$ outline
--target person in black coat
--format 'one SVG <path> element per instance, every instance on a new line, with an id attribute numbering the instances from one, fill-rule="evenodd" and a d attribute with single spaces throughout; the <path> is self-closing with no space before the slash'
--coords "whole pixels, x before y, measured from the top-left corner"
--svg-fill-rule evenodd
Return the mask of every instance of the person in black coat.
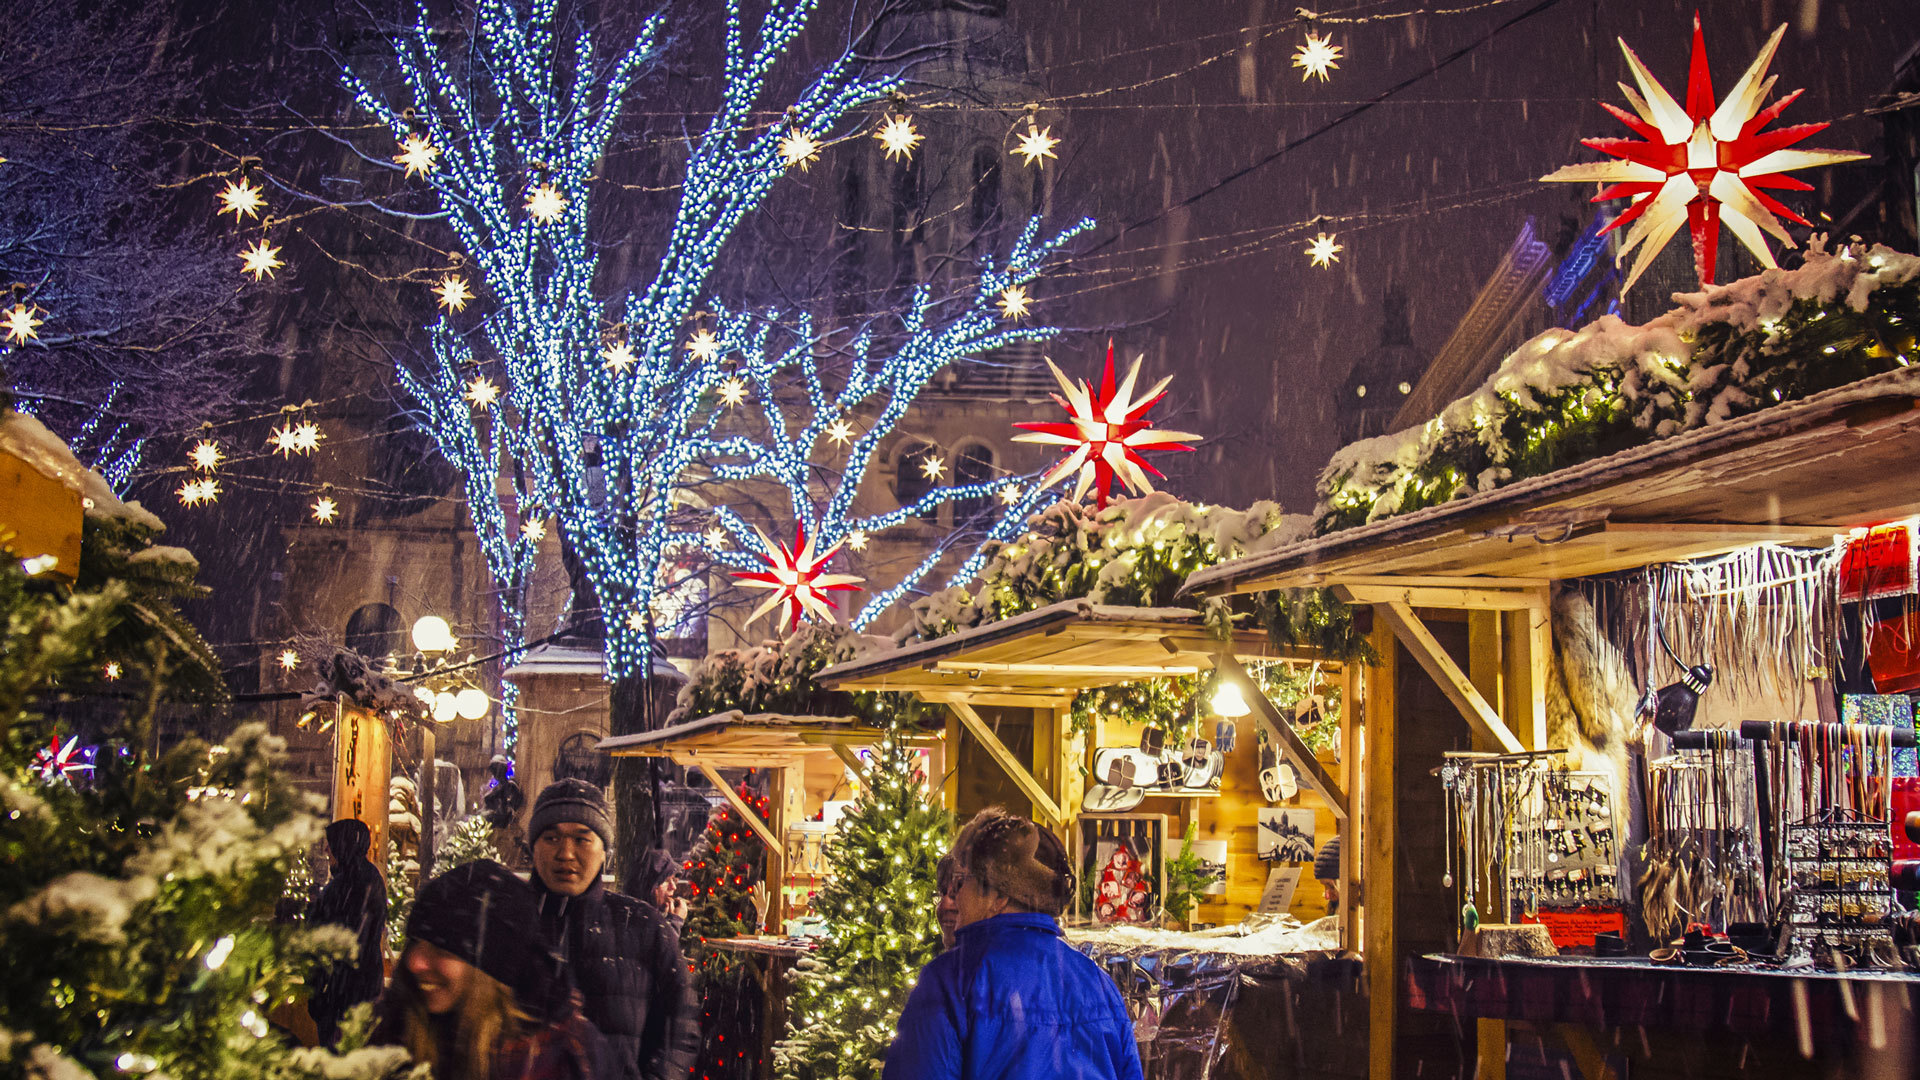
<path id="1" fill-rule="evenodd" d="M 597 786 L 572 778 L 549 784 L 537 798 L 529 822 L 535 872 L 532 880 L 540 895 L 540 922 L 547 939 L 566 961 L 584 1001 L 584 1012 L 607 1040 L 611 1080 L 683 1080 L 691 1070 L 698 1045 L 697 1007 L 676 930 L 665 915 L 648 903 L 605 888 L 600 875 L 614 834 L 605 799 Z"/>
<path id="2" fill-rule="evenodd" d="M 386 930 L 387 902 L 384 879 L 368 858 L 372 838 L 367 824 L 356 819 L 344 819 L 329 824 L 324 832 L 333 865 L 332 875 L 308 914 L 309 925 L 339 925 L 354 933 L 359 941 L 356 957 L 352 962 L 337 962 L 316 973 L 309 1009 L 322 1045 L 331 1046 L 338 1040 L 340 1020 L 353 1005 L 379 997 L 383 988 L 383 942 Z"/>

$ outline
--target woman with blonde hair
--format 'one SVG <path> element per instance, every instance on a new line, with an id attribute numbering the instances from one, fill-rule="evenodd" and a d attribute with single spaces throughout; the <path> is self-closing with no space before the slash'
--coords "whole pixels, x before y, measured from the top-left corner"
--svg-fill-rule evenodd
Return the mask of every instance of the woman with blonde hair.
<path id="1" fill-rule="evenodd" d="M 571 987 L 538 930 L 538 909 L 532 888 L 496 862 L 481 860 L 460 866 L 423 885 L 408 917 L 406 945 L 391 983 L 378 1008 L 379 1021 L 369 1041 L 406 1047 L 415 1062 L 429 1064 L 434 1080 L 595 1080 L 604 1051 L 600 1034 L 581 1016 Z"/>

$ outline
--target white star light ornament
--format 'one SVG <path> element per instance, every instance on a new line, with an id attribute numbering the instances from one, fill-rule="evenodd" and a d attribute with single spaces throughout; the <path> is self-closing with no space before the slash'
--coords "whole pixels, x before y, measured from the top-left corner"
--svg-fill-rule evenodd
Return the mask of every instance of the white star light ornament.
<path id="1" fill-rule="evenodd" d="M 746 395 L 746 385 L 742 380 L 736 377 L 730 377 L 722 382 L 718 391 L 721 402 L 728 407 L 733 407 L 742 403 Z"/>
<path id="2" fill-rule="evenodd" d="M 218 194 L 220 213 L 233 213 L 236 221 L 242 216 L 257 218 L 258 212 L 264 205 L 263 188 L 243 177 L 229 182 Z"/>
<path id="3" fill-rule="evenodd" d="M 330 524 L 335 520 L 338 514 L 338 505 L 336 500 L 328 496 L 323 496 L 316 499 L 311 508 L 312 517 L 317 522 L 323 524 Z"/>
<path id="4" fill-rule="evenodd" d="M 1306 250 L 1312 266 L 1322 268 L 1330 268 L 1332 263 L 1339 261 L 1338 253 L 1344 250 L 1342 245 L 1338 244 L 1334 235 L 1322 232 L 1306 245 Z"/>
<path id="5" fill-rule="evenodd" d="M 0 325 L 7 339 L 18 345 L 24 344 L 38 336 L 37 329 L 45 321 L 35 316 L 38 309 L 22 303 L 16 303 L 0 320 Z"/>
<path id="6" fill-rule="evenodd" d="M 912 152 L 924 138 L 914 127 L 910 118 L 903 115 L 894 115 L 889 117 L 874 137 L 883 145 L 888 161 L 898 156 L 910 160 Z"/>
<path id="7" fill-rule="evenodd" d="M 541 224 L 549 224 L 559 219 L 568 206 L 568 199 L 556 188 L 552 184 L 543 183 L 533 186 L 528 190 L 523 208 L 533 220 Z"/>
<path id="8" fill-rule="evenodd" d="M 277 658 L 277 663 L 283 670 L 290 671 L 294 670 L 298 667 L 300 660 L 299 654 L 294 650 L 290 648 L 281 651 Z"/>
<path id="9" fill-rule="evenodd" d="M 1038 166 L 1047 158 L 1058 159 L 1054 149 L 1061 140 L 1050 136 L 1050 128 L 1038 128 L 1030 120 L 1028 126 L 1015 149 L 1014 153 L 1023 157 L 1027 166 Z"/>
<path id="10" fill-rule="evenodd" d="M 182 505 L 191 507 L 217 501 L 220 491 L 219 482 L 211 477 L 185 481 L 177 490 L 177 495 Z"/>
<path id="11" fill-rule="evenodd" d="M 544 539 L 547 534 L 547 528 L 544 521 L 537 519 L 531 519 L 523 523 L 521 530 L 523 536 L 527 539 L 536 543 Z"/>
<path id="12" fill-rule="evenodd" d="M 1302 69 L 1302 82 L 1316 76 L 1324 82 L 1329 80 L 1329 70 L 1339 68 L 1337 61 L 1344 55 L 1342 47 L 1331 44 L 1330 35 L 1319 35 L 1308 30 L 1305 42 L 1292 55 L 1292 66 Z"/>
<path id="13" fill-rule="evenodd" d="M 944 460 L 938 456 L 929 456 L 921 460 L 919 467 L 925 478 L 932 480 L 940 477 L 944 470 Z"/>
<path id="14" fill-rule="evenodd" d="M 243 261 L 242 271 L 252 275 L 256 281 L 273 276 L 273 272 L 285 264 L 278 257 L 279 248 L 270 246 L 265 239 L 260 239 L 253 245 L 242 250 L 237 256 Z"/>
<path id="15" fill-rule="evenodd" d="M 864 578 L 852 575 L 826 573 L 823 569 L 843 545 L 837 543 L 818 556 L 801 523 L 796 529 L 793 545 L 777 544 L 755 527 L 763 550 L 757 555 L 768 568 L 762 571 L 737 571 L 732 574 L 746 587 L 772 590 L 772 594 L 751 613 L 747 621 L 749 625 L 777 607 L 785 605 L 789 632 L 796 629 L 803 617 L 809 615 L 831 623 L 836 606 L 825 594 L 834 591 L 853 591 Z"/>
<path id="16" fill-rule="evenodd" d="M 1792 248 L 1795 244 L 1775 215 L 1806 226 L 1807 221 L 1761 189 L 1813 191 L 1811 184 L 1781 174 L 1790 170 L 1866 159 L 1862 152 L 1787 148 L 1829 126 L 1817 122 L 1763 132 L 1803 91 L 1794 91 L 1761 109 L 1777 78 L 1765 74 L 1787 26 L 1779 26 L 1723 101 L 1715 106 L 1700 20 L 1696 14 L 1685 105 L 1675 100 L 1650 73 L 1623 39 L 1619 42 L 1639 92 L 1620 84 L 1633 113 L 1602 102 L 1602 106 L 1640 138 L 1587 138 L 1582 144 L 1621 160 L 1566 166 L 1543 178 L 1547 182 L 1607 183 L 1592 202 L 1628 197 L 1632 203 L 1602 231 L 1632 225 L 1616 254 L 1617 265 L 1638 247 L 1639 253 L 1621 291 L 1627 291 L 1684 224 L 1689 230 L 1701 282 L 1713 283 L 1721 223 L 1765 266 L 1777 266 L 1763 232 Z"/>
<path id="17" fill-rule="evenodd" d="M 410 179 L 417 175 L 424 176 L 436 168 L 436 160 L 441 152 L 425 135 L 416 133 L 409 135 L 400 142 L 400 151 L 392 160 L 405 167 L 405 176 Z"/>
<path id="18" fill-rule="evenodd" d="M 797 128 L 791 130 L 780 139 L 778 152 L 786 167 L 791 168 L 797 166 L 803 171 L 807 171 L 820 154 L 821 145 L 810 133 Z"/>
<path id="19" fill-rule="evenodd" d="M 434 288 L 438 305 L 443 309 L 454 312 L 462 311 L 467 304 L 475 295 L 463 278 L 449 273 Z"/>
<path id="20" fill-rule="evenodd" d="M 218 443 L 210 439 L 202 439 L 194 445 L 188 453 L 189 459 L 194 468 L 203 471 L 213 471 L 223 462 L 225 455 Z"/>
<path id="21" fill-rule="evenodd" d="M 853 428 L 842 418 L 836 418 L 826 429 L 826 436 L 837 445 L 845 445 L 854 437 L 855 433 Z"/>
<path id="22" fill-rule="evenodd" d="M 1021 497 L 1020 487 L 1010 484 L 1001 489 L 999 494 L 1002 502 L 1007 505 L 1012 505 L 1018 502 Z"/>
<path id="23" fill-rule="evenodd" d="M 476 376 L 467 386 L 463 396 L 470 404 L 478 408 L 485 408 L 497 401 L 500 394 L 500 388 L 484 376 Z"/>
<path id="24" fill-rule="evenodd" d="M 316 424 L 311 421 L 301 421 L 297 423 L 290 422 L 273 430 L 268 440 L 275 452 L 288 457 L 296 453 L 304 455 L 311 454 L 325 437 Z"/>
<path id="25" fill-rule="evenodd" d="M 1024 287 L 1015 285 L 1004 289 L 997 303 L 1004 319 L 1015 320 L 1023 318 L 1029 314 L 1031 299 Z"/>
<path id="26" fill-rule="evenodd" d="M 637 363 L 637 357 L 629 343 L 623 340 L 604 346 L 599 355 L 607 368 L 614 371 L 624 373 Z"/>
<path id="27" fill-rule="evenodd" d="M 1097 389 L 1088 381 L 1075 386 L 1050 360 L 1046 361 L 1065 395 L 1053 395 L 1055 401 L 1070 413 L 1067 422 L 1024 422 L 1014 425 L 1030 433 L 1014 437 L 1014 441 L 1069 447 L 1067 455 L 1039 481 L 1042 489 L 1077 473 L 1073 500 L 1078 501 L 1093 487 L 1098 507 L 1105 508 L 1113 480 L 1117 477 L 1137 495 L 1154 491 L 1147 474 L 1165 477 L 1140 455 L 1144 450 L 1193 450 L 1179 444 L 1200 440 L 1197 434 L 1155 429 L 1145 415 L 1160 400 L 1172 376 L 1164 378 L 1137 400 L 1134 393 L 1141 361 L 1137 356 L 1124 380 L 1115 388 L 1112 346 L 1109 342 L 1102 385 Z"/>
<path id="28" fill-rule="evenodd" d="M 703 328 L 694 332 L 685 347 L 691 358 L 699 362 L 711 362 L 719 355 L 721 341 L 711 330 Z"/>
<path id="29" fill-rule="evenodd" d="M 865 530 L 855 529 L 848 534 L 846 544 L 852 551 L 864 551 L 869 543 L 869 535 Z"/>

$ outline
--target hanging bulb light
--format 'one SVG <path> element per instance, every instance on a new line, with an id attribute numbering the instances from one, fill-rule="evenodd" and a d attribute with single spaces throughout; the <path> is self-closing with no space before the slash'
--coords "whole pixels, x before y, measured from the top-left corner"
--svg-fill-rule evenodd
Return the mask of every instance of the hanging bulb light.
<path id="1" fill-rule="evenodd" d="M 1248 715 L 1252 710 L 1242 693 L 1236 681 L 1223 677 L 1219 677 L 1209 703 L 1210 709 L 1215 715 L 1226 718 L 1236 718 Z"/>

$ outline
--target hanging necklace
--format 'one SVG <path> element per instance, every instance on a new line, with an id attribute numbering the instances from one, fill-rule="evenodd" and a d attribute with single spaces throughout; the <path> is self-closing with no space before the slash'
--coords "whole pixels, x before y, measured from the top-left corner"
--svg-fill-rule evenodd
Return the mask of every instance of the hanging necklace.
<path id="1" fill-rule="evenodd" d="M 1454 883 L 1452 867 L 1454 842 L 1454 804 L 1456 798 L 1454 768 L 1450 762 L 1442 765 L 1444 823 L 1443 824 L 1443 841 L 1445 864 L 1445 871 L 1442 881 L 1443 888 L 1451 888 Z"/>

